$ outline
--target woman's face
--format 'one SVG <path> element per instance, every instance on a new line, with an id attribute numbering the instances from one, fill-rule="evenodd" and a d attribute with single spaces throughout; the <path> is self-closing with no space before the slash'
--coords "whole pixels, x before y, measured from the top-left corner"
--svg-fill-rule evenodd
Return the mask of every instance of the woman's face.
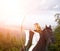
<path id="1" fill-rule="evenodd" d="M 38 25 L 34 25 L 34 27 L 37 31 L 38 28 Z"/>

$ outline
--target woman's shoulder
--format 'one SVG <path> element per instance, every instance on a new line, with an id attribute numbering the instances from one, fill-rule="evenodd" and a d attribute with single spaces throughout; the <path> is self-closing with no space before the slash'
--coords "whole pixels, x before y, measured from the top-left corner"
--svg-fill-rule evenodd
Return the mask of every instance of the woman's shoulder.
<path id="1" fill-rule="evenodd" d="M 39 30 L 33 30 L 36 32 L 41 33 L 41 31 Z"/>

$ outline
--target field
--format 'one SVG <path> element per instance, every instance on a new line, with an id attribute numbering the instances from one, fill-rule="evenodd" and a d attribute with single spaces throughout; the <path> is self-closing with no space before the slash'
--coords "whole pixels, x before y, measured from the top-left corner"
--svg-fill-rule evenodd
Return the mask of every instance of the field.
<path id="1" fill-rule="evenodd" d="M 4 33 L 0 32 L 0 51 L 20 51 L 20 50 L 22 46 L 25 42 L 25 39 L 23 38 L 19 38 L 21 37 L 21 35 L 18 39 L 17 36 L 11 36 L 13 35 L 8 32 L 5 36 Z M 49 48 L 49 51 L 60 51 L 60 26 L 57 26 L 54 30 L 55 37 L 56 43 L 51 45 L 47 48 Z"/>

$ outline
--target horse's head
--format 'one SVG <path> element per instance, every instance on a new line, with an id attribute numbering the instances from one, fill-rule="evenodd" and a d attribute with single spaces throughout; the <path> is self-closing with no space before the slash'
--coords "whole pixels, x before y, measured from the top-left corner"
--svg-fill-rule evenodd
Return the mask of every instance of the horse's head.
<path id="1" fill-rule="evenodd" d="M 51 43 L 55 43 L 55 39 L 54 34 L 52 30 L 51 25 L 48 27 L 47 25 L 43 31 L 45 35 L 45 40 L 46 38 L 47 42 L 51 44 Z"/>

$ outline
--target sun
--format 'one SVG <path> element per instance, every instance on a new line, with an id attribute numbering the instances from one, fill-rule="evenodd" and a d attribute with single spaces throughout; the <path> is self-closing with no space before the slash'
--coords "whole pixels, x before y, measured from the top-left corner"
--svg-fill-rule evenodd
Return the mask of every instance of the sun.
<path id="1" fill-rule="evenodd" d="M 0 22 L 3 21 L 5 25 L 21 25 L 21 23 L 25 14 L 24 8 L 24 4 L 22 3 L 25 3 L 21 0 L 0 0 L 0 8 L 1 6 L 0 11 L 1 11 L 0 14 Z"/>

